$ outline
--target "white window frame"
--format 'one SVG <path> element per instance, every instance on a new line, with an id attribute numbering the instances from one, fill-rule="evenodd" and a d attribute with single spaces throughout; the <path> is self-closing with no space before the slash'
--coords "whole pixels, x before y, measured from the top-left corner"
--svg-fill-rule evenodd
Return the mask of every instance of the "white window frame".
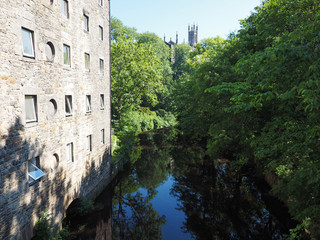
<path id="1" fill-rule="evenodd" d="M 86 32 L 89 32 L 89 16 L 85 14 L 83 14 L 83 27 Z"/>
<path id="2" fill-rule="evenodd" d="M 31 185 L 35 183 L 41 179 L 45 174 L 40 168 L 40 158 L 38 157 L 36 157 L 29 160 L 28 161 L 28 171 L 29 181 L 29 185 Z M 32 168 L 34 169 L 32 172 L 30 168 Z"/>
<path id="3" fill-rule="evenodd" d="M 90 71 L 90 54 L 88 53 L 84 53 L 85 65 L 85 69 L 86 71 Z"/>
<path id="4" fill-rule="evenodd" d="M 70 68 L 71 64 L 71 49 L 69 45 L 65 44 L 63 44 L 63 62 L 65 66 L 69 66 Z M 67 63 L 65 63 L 65 54 L 67 54 Z"/>
<path id="5" fill-rule="evenodd" d="M 91 113 L 92 109 L 91 106 L 91 95 L 86 95 L 86 113 Z"/>
<path id="6" fill-rule="evenodd" d="M 100 109 L 103 110 L 104 108 L 104 94 L 100 94 Z"/>
<path id="7" fill-rule="evenodd" d="M 69 18 L 69 1 L 67 0 L 61 0 L 61 9 L 62 15 L 66 17 L 67 18 Z"/>
<path id="8" fill-rule="evenodd" d="M 30 30 L 22 27 L 21 29 L 22 31 L 22 35 L 24 31 L 25 32 L 29 33 L 28 34 L 28 43 L 24 42 L 24 38 L 22 37 L 23 56 L 33 58 L 35 57 L 34 44 L 34 35 L 33 31 Z M 24 44 L 29 44 L 31 47 L 32 54 L 28 53 L 23 50 L 25 50 L 24 46 L 26 45 Z"/>
<path id="9" fill-rule="evenodd" d="M 103 27 L 99 25 L 99 40 L 103 40 Z"/>
<path id="10" fill-rule="evenodd" d="M 71 116 L 73 113 L 72 99 L 72 95 L 65 95 L 65 110 L 66 116 Z M 68 107 L 70 111 L 70 112 L 67 111 Z"/>
<path id="11" fill-rule="evenodd" d="M 66 145 L 67 163 L 68 162 L 74 162 L 74 149 L 73 142 L 71 142 Z"/>
<path id="12" fill-rule="evenodd" d="M 103 144 L 105 144 L 105 129 L 101 129 L 100 134 L 101 134 L 100 137 L 100 142 Z"/>
<path id="13" fill-rule="evenodd" d="M 26 123 L 35 122 L 39 121 L 38 120 L 37 111 L 37 96 L 35 95 L 25 95 L 25 118 Z M 27 103 L 26 99 L 30 97 L 32 99 L 32 103 L 31 101 L 32 106 L 31 106 L 33 113 L 32 111 L 33 118 L 31 119 L 27 119 Z"/>
<path id="14" fill-rule="evenodd" d="M 104 74 L 104 59 L 101 59 L 100 57 L 99 62 L 99 70 L 100 74 Z"/>
<path id="15" fill-rule="evenodd" d="M 86 148 L 87 148 L 87 152 L 92 152 L 92 135 L 87 135 L 86 139 L 87 143 Z"/>

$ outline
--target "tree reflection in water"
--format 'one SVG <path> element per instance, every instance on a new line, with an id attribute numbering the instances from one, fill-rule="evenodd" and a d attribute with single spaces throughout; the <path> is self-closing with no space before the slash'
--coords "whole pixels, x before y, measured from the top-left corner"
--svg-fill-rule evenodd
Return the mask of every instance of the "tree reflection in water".
<path id="1" fill-rule="evenodd" d="M 140 158 L 133 167 L 134 171 L 121 181 L 116 188 L 113 203 L 113 239 L 161 239 L 161 227 L 166 223 L 165 216 L 160 216 L 153 207 L 150 201 L 155 198 L 157 193 L 156 189 L 159 185 L 167 180 L 171 173 L 174 178 L 174 183 L 171 189 L 171 193 L 176 199 L 177 208 L 185 213 L 185 219 L 182 231 L 190 233 L 194 239 L 278 239 L 287 232 L 286 226 L 277 220 L 267 209 L 261 193 L 257 189 L 252 177 L 241 171 L 231 171 L 226 163 L 216 164 L 213 160 L 208 158 L 203 149 L 199 147 L 190 147 L 179 144 L 171 148 L 175 134 L 166 129 L 164 135 L 157 132 L 140 135 L 143 150 Z M 145 194 L 140 194 L 139 189 L 145 189 Z M 169 168 L 174 161 L 174 168 Z"/>

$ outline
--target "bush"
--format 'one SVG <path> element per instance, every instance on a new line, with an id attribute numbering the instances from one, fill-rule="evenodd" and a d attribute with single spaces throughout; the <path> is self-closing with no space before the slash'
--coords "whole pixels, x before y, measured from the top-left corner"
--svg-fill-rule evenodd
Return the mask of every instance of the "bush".
<path id="1" fill-rule="evenodd" d="M 52 240 L 53 238 L 53 220 L 50 214 L 46 211 L 43 211 L 45 212 L 41 214 L 39 219 L 36 223 L 34 228 L 35 234 L 35 236 L 31 239 L 36 240 Z"/>

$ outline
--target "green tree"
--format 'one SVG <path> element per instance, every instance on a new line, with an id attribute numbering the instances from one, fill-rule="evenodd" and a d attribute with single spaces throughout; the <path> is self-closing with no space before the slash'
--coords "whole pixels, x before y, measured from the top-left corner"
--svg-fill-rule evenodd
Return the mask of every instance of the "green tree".
<path id="1" fill-rule="evenodd" d="M 130 38 L 134 38 L 137 36 L 137 32 L 135 28 L 128 27 L 124 25 L 123 24 L 120 20 L 114 17 L 111 17 L 110 24 L 110 36 L 112 41 L 117 41 L 121 39 Z"/>
<path id="2" fill-rule="evenodd" d="M 177 45 L 175 45 L 174 50 L 174 56 L 175 62 L 174 62 L 172 67 L 173 71 L 173 78 L 176 82 L 183 74 L 188 72 L 188 68 L 187 70 L 188 65 L 187 62 L 189 54 L 191 50 L 191 47 L 188 45 L 184 43 L 183 44 Z"/>
<path id="3" fill-rule="evenodd" d="M 111 64 L 111 80 L 112 84 L 111 88 L 112 94 L 111 101 L 112 99 L 112 108 L 114 120 L 119 121 L 119 125 L 121 130 L 121 120 L 124 114 L 131 110 L 137 110 L 142 102 L 142 99 L 145 98 L 147 102 L 153 105 L 157 105 L 157 94 L 163 87 L 160 73 L 161 67 L 159 59 L 151 49 L 151 48 L 139 44 L 132 39 L 122 39 L 111 44 L 111 53 L 112 59 Z"/>

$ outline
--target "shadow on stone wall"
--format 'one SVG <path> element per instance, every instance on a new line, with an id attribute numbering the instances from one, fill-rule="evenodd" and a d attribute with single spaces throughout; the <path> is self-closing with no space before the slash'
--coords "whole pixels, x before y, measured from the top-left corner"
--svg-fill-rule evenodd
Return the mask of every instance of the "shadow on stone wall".
<path id="1" fill-rule="evenodd" d="M 42 179 L 32 185 L 29 185 L 28 166 L 28 160 L 33 157 L 40 156 L 40 163 L 46 160 L 41 158 L 46 145 L 41 145 L 37 138 L 32 141 L 30 139 L 24 140 L 24 128 L 20 119 L 16 119 L 15 123 L 10 126 L 7 134 L 1 134 L 1 142 L 0 153 L 0 239 L 4 240 L 11 239 L 29 239 L 32 235 L 32 223 L 35 219 L 35 216 L 39 217 L 40 213 L 47 209 L 50 212 L 55 216 L 64 213 L 64 198 L 69 187 L 70 183 L 65 182 L 66 178 L 64 171 L 60 168 L 56 169 L 54 180 L 49 179 L 49 174 L 50 169 L 41 168 L 46 174 Z M 49 194 L 56 193 L 55 209 L 49 209 Z"/>
<path id="2" fill-rule="evenodd" d="M 40 140 L 35 138 L 31 139 L 25 139 L 25 130 L 20 118 L 16 120 L 10 127 L 7 133 L 1 133 L 0 146 L 0 240 L 19 239 L 30 239 L 32 235 L 33 223 L 46 209 L 51 213 L 56 222 L 55 226 L 57 231 L 68 205 L 76 198 L 89 195 L 90 198 L 96 197 L 111 180 L 111 165 L 110 148 L 107 149 L 97 164 L 92 160 L 86 160 L 86 171 L 83 175 L 80 185 L 76 189 L 72 184 L 69 177 L 63 167 L 58 165 L 54 168 L 45 168 L 41 166 L 41 162 L 49 161 L 51 160 L 42 158 L 46 146 L 41 144 Z M 28 160 L 38 156 L 40 157 L 40 168 L 46 175 L 40 180 L 33 185 L 29 185 L 28 166 Z"/>

